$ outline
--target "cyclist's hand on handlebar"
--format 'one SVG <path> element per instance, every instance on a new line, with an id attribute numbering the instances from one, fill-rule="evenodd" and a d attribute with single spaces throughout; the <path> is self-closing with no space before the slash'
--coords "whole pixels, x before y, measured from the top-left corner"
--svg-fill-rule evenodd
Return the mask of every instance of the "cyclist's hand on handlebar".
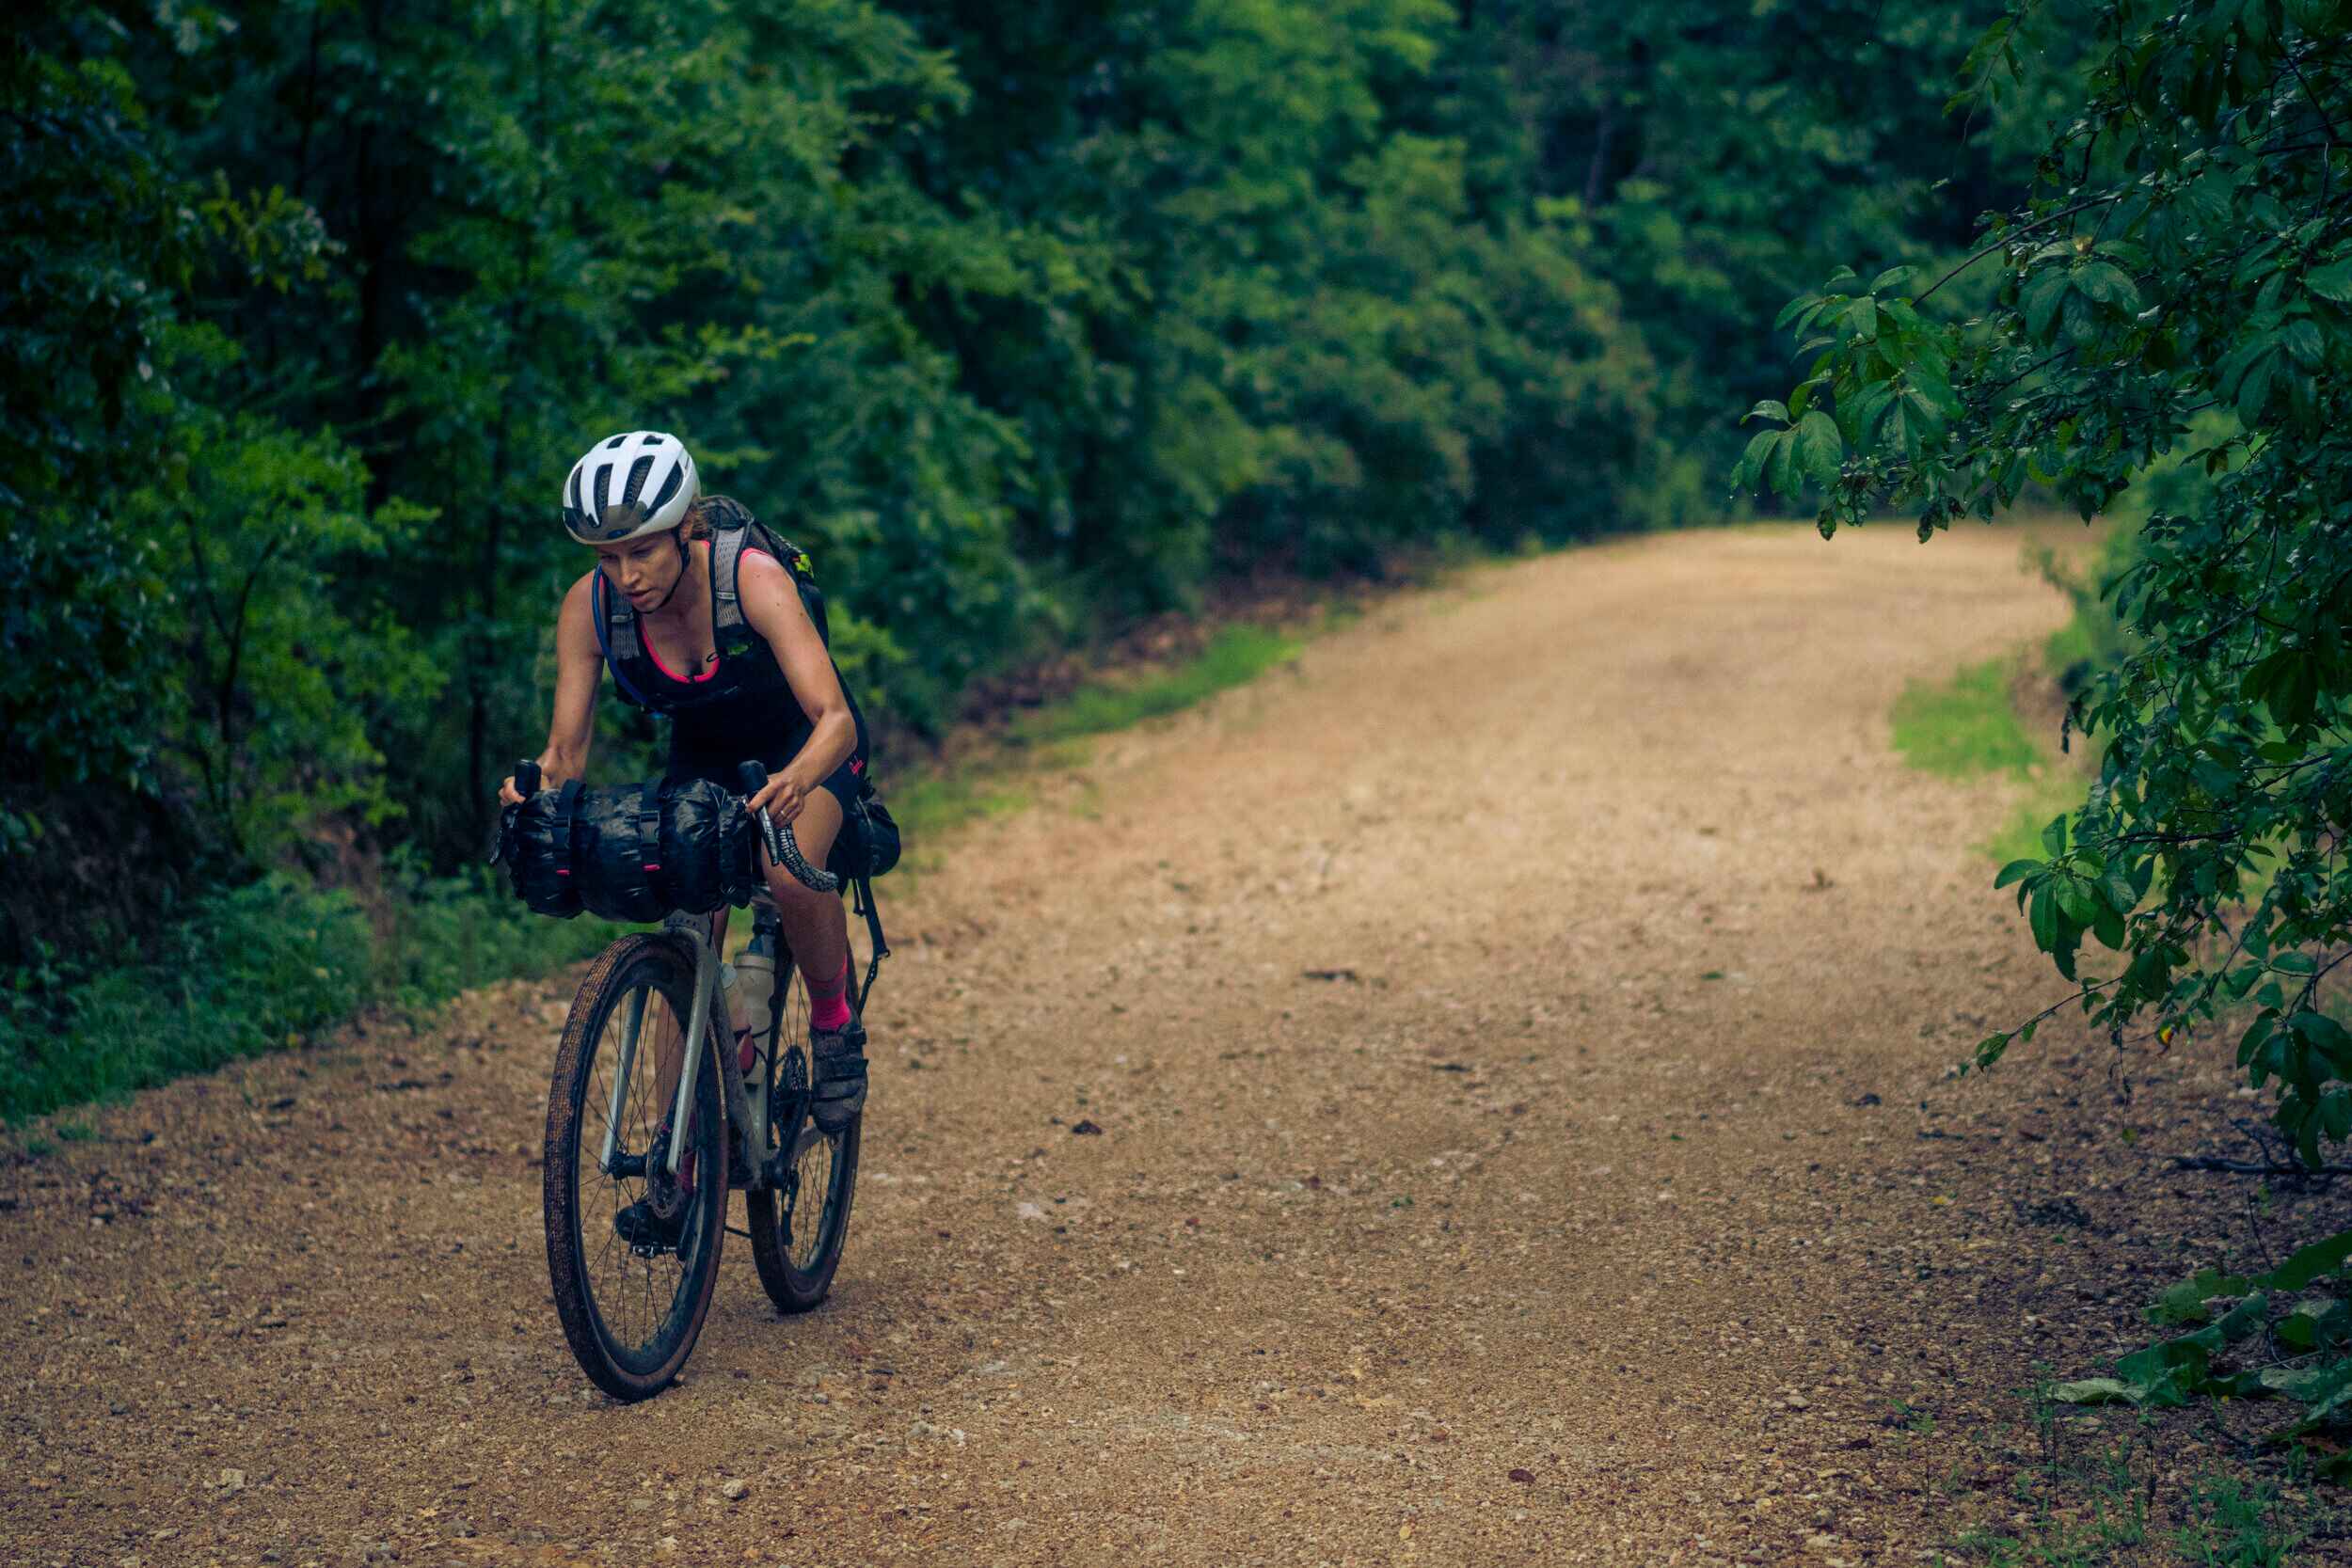
<path id="1" fill-rule="evenodd" d="M 499 800 L 502 805 L 516 806 L 525 804 L 525 799 L 518 791 L 514 778 L 510 776 L 502 781 L 499 792 Z"/>
<path id="2" fill-rule="evenodd" d="M 802 814 L 806 802 L 806 790 L 784 773 L 770 778 L 766 784 L 746 801 L 746 810 L 755 815 L 764 807 L 777 824 L 789 826 Z"/>

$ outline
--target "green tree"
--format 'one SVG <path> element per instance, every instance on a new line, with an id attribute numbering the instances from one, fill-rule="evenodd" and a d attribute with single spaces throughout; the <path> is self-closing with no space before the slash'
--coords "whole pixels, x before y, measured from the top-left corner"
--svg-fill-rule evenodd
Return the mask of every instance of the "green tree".
<path id="1" fill-rule="evenodd" d="M 2344 506 L 2352 490 L 2352 9 L 2337 0 L 2104 0 L 2082 14 L 2091 51 L 2075 111 L 2044 150 L 2031 198 L 1991 219 L 1971 262 L 1998 268 L 1997 289 L 1983 312 L 1960 318 L 1941 307 L 1958 268 L 1921 287 L 1912 268 L 1837 276 L 1782 312 L 1812 363 L 1787 401 L 1766 402 L 1738 479 L 1790 496 L 1819 486 L 1824 533 L 1889 503 L 1915 511 L 1922 538 L 1963 516 L 1992 516 L 2041 483 L 2090 518 L 2152 474 L 2187 462 L 2211 483 L 2170 489 L 2142 525 L 2131 565 L 2109 591 L 2137 650 L 2074 700 L 2073 722 L 2105 744 L 2100 774 L 2082 809 L 2050 824 L 2042 857 L 2004 868 L 2034 933 L 2096 1023 L 2188 1028 L 2241 1006 L 2237 1053 L 2252 1083 L 2279 1085 L 2278 1126 L 2307 1162 L 2352 1130 L 2352 1043 L 2327 979 L 2352 950 L 2352 883 L 2343 839 L 2352 821 L 2352 654 L 2344 640 L 2352 571 Z M 1996 91 L 2042 7 L 2023 4 L 1985 33 L 1967 72 Z M 2002 1032 L 1979 1048 L 1988 1065 L 2014 1037 Z"/>

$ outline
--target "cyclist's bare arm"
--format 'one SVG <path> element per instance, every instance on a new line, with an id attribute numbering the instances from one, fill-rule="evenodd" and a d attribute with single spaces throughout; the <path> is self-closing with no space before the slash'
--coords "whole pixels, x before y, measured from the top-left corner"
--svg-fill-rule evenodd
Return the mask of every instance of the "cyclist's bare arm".
<path id="1" fill-rule="evenodd" d="M 856 746 L 855 724 L 828 652 L 786 567 L 761 553 L 745 552 L 739 565 L 739 591 L 744 619 L 773 651 L 795 698 L 813 725 L 808 741 L 750 802 L 754 809 L 768 807 L 780 823 L 794 821 L 808 794 L 850 757 Z"/>
<path id="2" fill-rule="evenodd" d="M 542 771 L 542 788 L 553 788 L 584 773 L 592 746 L 596 698 L 602 673 L 602 655 L 596 635 L 592 596 L 595 570 L 582 576 L 566 594 L 559 613 L 557 687 L 548 743 L 538 759 Z M 522 801 L 511 777 L 502 783 L 500 799 L 510 805 Z"/>

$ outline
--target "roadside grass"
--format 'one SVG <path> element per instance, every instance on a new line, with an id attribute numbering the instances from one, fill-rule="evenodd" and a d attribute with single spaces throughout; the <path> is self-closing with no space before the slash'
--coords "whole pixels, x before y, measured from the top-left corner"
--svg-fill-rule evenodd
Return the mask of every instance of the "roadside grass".
<path id="1" fill-rule="evenodd" d="M 1011 734 L 1017 742 L 1032 745 L 1078 738 L 1119 730 L 1187 708 L 1221 691 L 1248 683 L 1269 670 L 1296 657 L 1302 645 L 1297 639 L 1253 625 L 1240 624 L 1220 628 L 1199 654 L 1174 668 L 1136 679 L 1107 679 L 1089 683 L 1065 698 L 1025 716 L 1014 723 Z"/>
<path id="2" fill-rule="evenodd" d="M 964 822 L 1017 813 L 1032 803 L 1030 792 L 1001 781 L 984 780 L 968 771 L 956 773 L 926 773 L 893 788 L 888 798 L 890 808 L 907 839 L 923 845 Z"/>
<path id="3" fill-rule="evenodd" d="M 1943 682 L 1913 680 L 1896 702 L 1891 715 L 1895 745 L 1914 766 L 1941 776 L 1961 778 L 2005 772 L 2026 778 L 2041 761 L 2041 752 L 2026 732 L 2009 694 L 2016 661 L 1997 658 L 1968 667 Z"/>
<path id="4" fill-rule="evenodd" d="M 622 928 L 590 917 L 560 922 L 529 915 L 486 872 L 451 879 L 399 878 L 373 909 L 347 890 L 318 891 L 286 877 L 272 877 L 205 899 L 147 954 L 91 965 L 54 952 L 41 955 L 32 985 L 0 994 L 0 1124 L 12 1126 L 73 1106 L 119 1101 L 138 1090 L 245 1057 L 298 1046 L 373 1006 L 421 1018 L 462 991 L 499 978 L 547 974 L 596 951 Z M 94 1128 L 77 1118 L 58 1121 L 23 1146 L 28 1155 L 96 1135 Z"/>
<path id="5" fill-rule="evenodd" d="M 1991 1518 L 1957 1530 L 1947 1549 L 1925 1555 L 1936 1568 L 2092 1568 L 2119 1562 L 2180 1562 L 2205 1568 L 2280 1568 L 2301 1560 L 2297 1549 L 2320 1535 L 2335 1536 L 2346 1522 L 2346 1512 L 2322 1497 L 2306 1459 L 2294 1453 L 2269 1475 L 2212 1460 L 2184 1473 L 2162 1440 L 2162 1422 L 2143 1417 L 2141 1433 L 2066 1455 L 2054 1420 L 2039 1419 L 2044 1458 L 2014 1472 Z"/>
<path id="6" fill-rule="evenodd" d="M 2024 793 L 2002 827 L 1978 850 L 1997 863 L 2041 854 L 2040 832 L 2054 816 L 2073 810 L 2082 800 L 2084 783 L 2052 750 L 2030 736 L 2012 696 L 2027 655 L 1968 665 L 1945 681 L 1913 680 L 1896 701 L 1890 716 L 1894 745 L 1910 765 L 1941 777 L 1965 780 L 2005 775 L 2016 781 Z"/>
<path id="7" fill-rule="evenodd" d="M 1088 764 L 1091 738 L 1174 714 L 1245 684 L 1296 657 L 1309 636 L 1354 621 L 1361 611 L 1345 606 L 1325 612 L 1305 636 L 1295 636 L 1249 624 L 1230 625 L 1216 631 L 1199 653 L 1175 665 L 1135 675 L 1104 677 L 1013 721 L 1004 742 L 893 780 L 885 798 L 911 848 L 898 877 L 912 880 L 940 863 L 932 845 L 969 822 L 1016 813 L 1037 802 L 1037 775 L 1075 771 Z M 1073 814 L 1089 819 L 1101 814 L 1101 790 L 1083 782 L 1069 805 Z"/>

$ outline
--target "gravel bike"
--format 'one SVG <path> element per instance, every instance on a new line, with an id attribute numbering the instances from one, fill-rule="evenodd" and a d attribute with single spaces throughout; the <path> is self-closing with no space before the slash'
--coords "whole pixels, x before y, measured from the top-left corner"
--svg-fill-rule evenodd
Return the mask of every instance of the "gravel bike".
<path id="1" fill-rule="evenodd" d="M 826 1298 L 846 1240 L 859 1156 L 862 1117 L 829 1136 L 809 1117 L 813 1087 L 807 1051 L 809 996 L 765 893 L 754 900 L 755 933 L 773 939 L 776 967 L 767 1050 L 733 1038 L 709 916 L 673 911 L 657 930 L 616 939 L 593 963 L 574 998 L 555 1061 L 546 1122 L 543 1188 L 549 1279 L 566 1341 L 590 1381 L 617 1399 L 635 1402 L 657 1394 L 677 1376 L 707 1318 L 723 1243 L 728 1190 L 742 1189 L 748 1236 L 759 1279 L 781 1312 L 805 1312 Z M 790 831 L 761 811 L 756 824 L 771 858 L 815 892 L 838 892 L 842 879 L 806 863 Z M 516 770 L 516 790 L 528 798 L 538 790 L 539 768 L 527 760 Z M 659 1239 L 630 1232 L 629 1211 L 660 1221 Z M 854 1001 L 861 1015 L 882 949 L 878 945 Z M 767 782 L 755 762 L 741 771 L 747 796 Z M 674 1092 L 660 1083 L 663 1062 L 677 1063 Z"/>

